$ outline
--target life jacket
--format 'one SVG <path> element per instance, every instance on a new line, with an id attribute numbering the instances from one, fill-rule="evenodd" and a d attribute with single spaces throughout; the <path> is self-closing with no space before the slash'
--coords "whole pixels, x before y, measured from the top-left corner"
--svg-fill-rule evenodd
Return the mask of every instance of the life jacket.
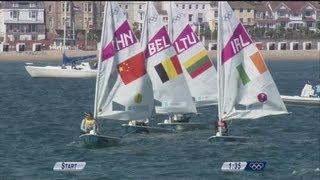
<path id="1" fill-rule="evenodd" d="M 85 121 L 85 127 L 88 128 L 94 128 L 92 127 L 96 124 L 95 123 L 94 119 L 90 118 L 86 118 Z"/>
<path id="2" fill-rule="evenodd" d="M 226 126 L 226 122 L 222 121 L 218 121 L 218 127 L 221 127 L 225 128 Z"/>

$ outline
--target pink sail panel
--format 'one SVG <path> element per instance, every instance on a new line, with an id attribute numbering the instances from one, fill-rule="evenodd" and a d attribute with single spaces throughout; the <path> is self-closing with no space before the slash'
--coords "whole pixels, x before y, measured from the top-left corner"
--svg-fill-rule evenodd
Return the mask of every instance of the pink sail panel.
<path id="1" fill-rule="evenodd" d="M 171 42 L 169 38 L 168 34 L 165 27 L 163 26 L 148 43 L 147 48 L 145 52 L 146 58 L 148 58 L 170 47 L 171 46 Z"/>
<path id="2" fill-rule="evenodd" d="M 247 46 L 251 44 L 252 42 L 250 38 L 245 29 L 241 23 L 239 23 L 235 30 L 233 34 L 224 48 L 223 47 L 222 54 L 222 64 L 223 64 L 230 59 L 239 52 Z"/>
<path id="3" fill-rule="evenodd" d="M 173 45 L 178 55 L 179 54 L 180 54 L 191 47 L 199 42 L 199 40 L 196 34 L 195 34 L 190 26 L 191 25 L 187 25 L 173 43 Z"/>
<path id="4" fill-rule="evenodd" d="M 113 56 L 117 52 L 134 44 L 137 43 L 137 40 L 132 30 L 129 25 L 128 21 L 127 20 L 115 31 L 113 40 L 102 50 L 102 61 L 104 61 L 108 59 Z"/>

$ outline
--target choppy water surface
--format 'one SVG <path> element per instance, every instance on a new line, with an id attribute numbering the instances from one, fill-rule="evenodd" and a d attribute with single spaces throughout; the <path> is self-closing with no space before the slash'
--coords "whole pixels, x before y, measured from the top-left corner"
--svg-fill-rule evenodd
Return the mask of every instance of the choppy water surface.
<path id="1" fill-rule="evenodd" d="M 79 128 L 84 111 L 93 110 L 95 79 L 32 79 L 25 70 L 22 62 L 0 62 L 0 171 L 0 179 L 318 179 L 320 175 L 320 147 L 319 143 L 320 133 L 320 107 L 287 107 L 292 114 L 290 116 L 261 118 L 257 120 L 251 120 L 235 121 L 230 124 L 230 132 L 234 135 L 249 136 L 253 137 L 253 141 L 242 143 L 231 143 L 219 144 L 206 141 L 207 138 L 213 134 L 213 122 L 217 116 L 217 107 L 211 107 L 200 109 L 201 115 L 192 121 L 197 122 L 206 122 L 210 129 L 176 134 L 131 135 L 124 138 L 121 146 L 101 149 L 88 149 L 81 146 L 77 139 L 79 134 Z M 272 61 L 267 63 L 281 94 L 295 95 L 299 94 L 306 80 L 315 83 L 319 77 L 320 61 L 300 62 L 293 61 L 281 62 Z M 220 171 L 223 161 L 249 161 L 251 160 L 262 160 L 267 161 L 267 168 L 262 172 L 248 172 L 228 173 Z M 57 161 L 84 161 L 88 164 L 82 172 L 56 172 L 52 170 L 54 165 Z M 120 125 L 124 122 L 112 121 L 104 122 L 104 130 L 108 135 L 121 136 L 124 132 Z M 156 116 L 152 118 L 154 124 L 163 120 L 165 116 Z"/>

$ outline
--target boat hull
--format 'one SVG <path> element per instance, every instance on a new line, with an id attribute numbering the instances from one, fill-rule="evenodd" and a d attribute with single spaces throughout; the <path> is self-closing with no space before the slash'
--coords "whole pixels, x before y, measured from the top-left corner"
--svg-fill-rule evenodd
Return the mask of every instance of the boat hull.
<path id="1" fill-rule="evenodd" d="M 207 124 L 197 123 L 158 123 L 158 124 L 160 127 L 173 129 L 177 131 L 190 131 L 195 130 L 208 129 L 208 128 Z"/>
<path id="2" fill-rule="evenodd" d="M 130 125 L 126 124 L 122 124 L 121 126 L 125 129 L 126 133 L 173 133 L 177 132 L 172 129 L 161 128 L 157 127 L 143 126 Z"/>
<path id="3" fill-rule="evenodd" d="M 104 147 L 115 146 L 119 144 L 121 140 L 120 138 L 108 136 L 97 135 L 89 134 L 84 134 L 79 136 L 80 141 L 84 143 L 85 146 L 94 147 Z"/>
<path id="4" fill-rule="evenodd" d="M 207 140 L 211 142 L 241 142 L 246 141 L 250 139 L 249 137 L 237 136 L 214 136 L 216 135 L 209 137 Z"/>
<path id="5" fill-rule="evenodd" d="M 29 65 L 25 66 L 26 71 L 28 72 L 31 77 L 36 78 L 81 78 L 89 78 L 96 77 L 97 71 L 98 70 L 87 69 L 83 69 L 79 70 L 73 69 L 67 68 L 69 69 L 63 69 L 59 66 L 47 66 L 43 67 L 39 66 L 27 66 Z"/>
<path id="6" fill-rule="evenodd" d="M 285 104 L 292 105 L 308 105 L 319 106 L 320 104 L 320 98 L 314 97 L 307 97 L 293 96 L 281 95 L 281 97 Z"/>

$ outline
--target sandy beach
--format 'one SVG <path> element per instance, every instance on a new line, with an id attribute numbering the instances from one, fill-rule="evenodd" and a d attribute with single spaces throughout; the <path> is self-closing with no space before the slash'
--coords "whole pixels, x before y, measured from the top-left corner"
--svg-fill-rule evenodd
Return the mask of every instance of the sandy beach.
<path id="1" fill-rule="evenodd" d="M 14 51 L 8 52 L 0 52 L 0 61 L 21 61 L 26 62 L 49 61 L 62 61 L 62 51 L 54 50 L 49 50 L 47 51 L 43 51 L 35 52 L 27 51 L 18 53 Z M 320 60 L 320 50 L 281 50 L 276 50 L 270 51 L 262 50 L 261 52 L 265 60 L 316 60 Z M 98 55 L 98 51 L 92 51 L 72 50 L 66 50 L 66 55 L 72 57 L 76 56 L 93 55 Z M 216 58 L 217 51 L 209 51 L 209 55 L 215 62 Z"/>

